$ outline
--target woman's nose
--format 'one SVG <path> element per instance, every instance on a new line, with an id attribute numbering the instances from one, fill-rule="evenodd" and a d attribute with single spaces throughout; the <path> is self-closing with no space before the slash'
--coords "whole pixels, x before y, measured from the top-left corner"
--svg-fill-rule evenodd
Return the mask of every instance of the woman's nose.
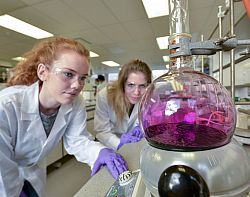
<path id="1" fill-rule="evenodd" d="M 141 92 L 139 87 L 137 86 L 136 85 L 134 92 L 136 95 L 139 95 L 140 93 Z"/>
<path id="2" fill-rule="evenodd" d="M 75 80 L 72 84 L 71 82 L 71 88 L 80 89 L 78 88 L 83 88 L 84 86 L 80 84 L 79 80 Z"/>

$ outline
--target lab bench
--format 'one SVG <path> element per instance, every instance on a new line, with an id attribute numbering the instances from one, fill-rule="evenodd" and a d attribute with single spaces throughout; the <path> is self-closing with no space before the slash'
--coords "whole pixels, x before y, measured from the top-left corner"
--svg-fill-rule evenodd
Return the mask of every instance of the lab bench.
<path id="1" fill-rule="evenodd" d="M 90 178 L 88 182 L 73 196 L 76 197 L 83 197 L 87 196 L 96 197 L 104 197 L 108 191 L 109 189 L 115 181 L 115 180 L 109 172 L 107 168 L 103 167 L 104 168 L 101 168 L 97 174 Z M 135 171 L 135 170 L 139 169 L 139 165 L 140 153 L 142 147 L 145 142 L 145 140 L 141 140 L 140 142 L 127 144 L 121 147 L 121 149 L 117 152 L 122 155 L 127 162 L 128 164 L 129 170 Z"/>
<path id="2" fill-rule="evenodd" d="M 104 197 L 112 185 L 115 181 L 115 180 L 112 176 L 108 171 L 109 170 L 105 167 L 104 167 L 100 169 L 100 170 L 97 174 L 90 178 L 88 182 L 73 196 L 76 197 L 82 197 L 86 196 L 97 197 Z M 130 170 L 134 171 L 139 169 L 139 164 L 141 148 L 143 147 L 144 143 L 147 143 L 145 139 L 144 139 L 139 142 L 136 143 L 126 144 L 118 151 L 124 158 L 127 162 Z M 250 146 L 248 145 L 244 145 L 244 148 L 247 152 L 250 157 Z"/>

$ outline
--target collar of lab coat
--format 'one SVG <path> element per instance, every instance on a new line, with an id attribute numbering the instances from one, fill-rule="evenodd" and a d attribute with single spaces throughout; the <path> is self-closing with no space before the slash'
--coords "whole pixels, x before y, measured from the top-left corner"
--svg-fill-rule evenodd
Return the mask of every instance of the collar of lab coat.
<path id="1" fill-rule="evenodd" d="M 31 120 L 35 118 L 36 116 L 40 117 L 39 112 L 39 82 L 35 82 L 35 83 L 28 87 L 23 97 L 21 107 L 21 120 Z M 72 104 L 68 104 L 66 105 L 62 105 L 59 110 L 60 112 L 60 114 L 65 115 L 72 111 Z M 58 115 L 60 116 L 59 113 Z"/>
<path id="2" fill-rule="evenodd" d="M 55 121 L 49 136 L 47 139 L 42 122 L 40 117 L 39 110 L 39 85 L 38 81 L 27 88 L 22 99 L 21 108 L 21 120 L 23 120 L 30 121 L 29 126 L 29 127 L 26 132 L 30 132 L 33 133 L 33 137 L 38 139 L 42 142 L 43 146 L 43 150 L 42 150 L 37 158 L 40 160 L 42 159 L 40 158 L 44 158 L 48 151 L 52 149 L 54 145 L 56 140 L 61 138 L 65 130 L 65 126 L 67 123 L 66 117 L 69 118 L 68 114 L 73 110 L 73 104 L 63 105 L 62 104 L 59 110 Z M 43 130 L 44 132 L 40 132 Z"/>

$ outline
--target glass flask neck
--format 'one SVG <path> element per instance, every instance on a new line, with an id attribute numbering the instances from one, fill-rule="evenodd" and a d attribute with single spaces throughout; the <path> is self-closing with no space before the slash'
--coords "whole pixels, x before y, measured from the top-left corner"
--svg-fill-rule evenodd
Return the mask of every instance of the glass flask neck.
<path id="1" fill-rule="evenodd" d="M 174 71 L 179 69 L 182 68 L 192 68 L 193 66 L 193 62 L 192 55 L 185 55 L 187 56 L 170 57 L 169 63 L 170 67 L 170 71 Z M 179 43 L 179 39 L 182 37 L 191 37 L 191 35 L 189 34 L 175 34 L 169 37 L 169 44 L 172 45 Z M 178 52 L 180 50 L 178 49 L 171 49 L 170 52 L 170 54 L 173 54 Z"/>
<path id="2" fill-rule="evenodd" d="M 170 15 L 169 19 L 170 25 L 170 35 L 174 34 L 185 33 L 189 33 L 189 19 L 188 4 L 188 0 L 169 0 L 169 11 Z"/>
<path id="3" fill-rule="evenodd" d="M 188 0 L 169 0 L 170 15 L 169 20 L 170 18 L 169 24 L 170 22 L 170 30 L 169 45 L 173 45 L 179 43 L 180 38 L 185 37 L 190 37 L 191 39 L 191 34 L 189 34 L 189 21 L 188 4 Z M 192 57 L 191 55 L 189 56 L 170 57 L 170 71 L 174 72 L 176 70 L 184 67 L 188 67 L 191 68 L 193 62 L 192 61 Z M 171 51 L 170 49 L 170 54 L 173 54 L 179 51 L 179 49 L 172 49 Z"/>

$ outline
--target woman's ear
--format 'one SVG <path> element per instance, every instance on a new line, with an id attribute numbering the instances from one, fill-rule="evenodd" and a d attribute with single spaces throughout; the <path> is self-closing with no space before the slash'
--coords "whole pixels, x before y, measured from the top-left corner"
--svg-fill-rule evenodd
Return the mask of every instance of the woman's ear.
<path id="1" fill-rule="evenodd" d="M 48 77 L 48 73 L 49 73 L 48 69 L 44 64 L 40 63 L 37 68 L 37 74 L 38 78 L 42 81 L 46 81 Z"/>

